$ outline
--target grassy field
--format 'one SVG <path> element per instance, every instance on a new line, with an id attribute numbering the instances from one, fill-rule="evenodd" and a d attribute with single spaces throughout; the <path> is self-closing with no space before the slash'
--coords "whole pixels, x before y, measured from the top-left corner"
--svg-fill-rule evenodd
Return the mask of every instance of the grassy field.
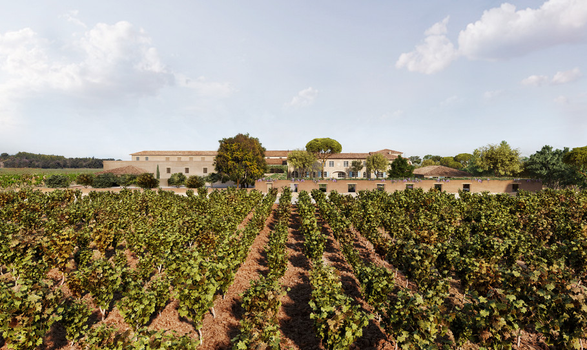
<path id="1" fill-rule="evenodd" d="M 0 175 L 22 175 L 26 174 L 35 175 L 48 175 L 61 174 L 65 175 L 72 174 L 91 173 L 95 173 L 104 170 L 101 168 L 81 168 L 59 169 L 53 169 L 31 168 L 0 168 Z"/>

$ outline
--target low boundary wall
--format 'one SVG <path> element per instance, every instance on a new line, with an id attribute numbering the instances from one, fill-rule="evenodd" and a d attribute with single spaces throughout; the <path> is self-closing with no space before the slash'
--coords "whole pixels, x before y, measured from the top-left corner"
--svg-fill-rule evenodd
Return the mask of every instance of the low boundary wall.
<path id="1" fill-rule="evenodd" d="M 540 180 L 528 179 L 513 179 L 505 180 L 481 178 L 474 179 L 416 179 L 394 180 L 385 179 L 359 180 L 346 179 L 342 180 L 331 179 L 319 180 L 306 179 L 302 180 L 258 180 L 255 184 L 255 189 L 265 193 L 272 188 L 290 187 L 295 193 L 304 190 L 309 192 L 314 189 L 318 189 L 322 188 L 327 192 L 334 190 L 340 193 L 349 193 L 358 192 L 362 190 L 373 190 L 378 189 L 388 192 L 392 192 L 400 190 L 421 188 L 425 191 L 435 188 L 451 193 L 457 193 L 462 190 L 467 190 L 472 193 L 488 192 L 493 193 L 509 193 L 514 194 L 519 190 L 523 190 L 531 192 L 536 192 L 542 190 L 542 184 Z"/>

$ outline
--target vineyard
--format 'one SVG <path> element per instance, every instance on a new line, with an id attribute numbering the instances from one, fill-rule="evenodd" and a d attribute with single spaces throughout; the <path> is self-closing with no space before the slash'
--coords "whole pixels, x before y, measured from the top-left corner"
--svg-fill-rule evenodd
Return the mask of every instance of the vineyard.
<path id="1" fill-rule="evenodd" d="M 587 342 L 587 192 L 566 191 L 519 192 L 517 196 L 462 193 L 458 196 L 436 191 L 362 191 L 356 196 L 301 191 L 294 206 L 289 188 L 263 194 L 255 190 L 188 191 L 186 197 L 165 191 L 82 192 L 78 190 L 57 190 L 46 193 L 26 188 L 16 191 L 0 191 L 0 348 L 24 349 L 482 349 L 585 349 Z"/>

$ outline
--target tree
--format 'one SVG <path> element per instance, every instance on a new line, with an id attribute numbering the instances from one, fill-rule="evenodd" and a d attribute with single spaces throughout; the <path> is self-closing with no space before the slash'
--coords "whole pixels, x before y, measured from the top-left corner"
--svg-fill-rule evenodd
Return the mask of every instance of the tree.
<path id="1" fill-rule="evenodd" d="M 342 151 L 342 147 L 340 143 L 334 139 L 328 138 L 316 138 L 306 143 L 306 150 L 314 154 L 321 162 L 321 178 L 324 178 L 324 169 L 326 161 L 331 155 L 339 153 Z"/>
<path id="2" fill-rule="evenodd" d="M 587 146 L 583 146 L 585 147 L 581 147 L 573 148 L 571 151 L 564 155 L 563 161 L 564 163 L 574 167 L 576 170 L 584 176 L 587 177 Z"/>
<path id="3" fill-rule="evenodd" d="M 138 186 L 144 189 L 150 189 L 155 188 L 159 186 L 159 180 L 156 179 L 152 173 L 143 173 L 137 177 L 136 182 Z"/>
<path id="4" fill-rule="evenodd" d="M 454 157 L 454 160 L 462 164 L 462 167 L 467 167 L 471 160 L 474 158 L 472 154 L 466 153 L 460 153 Z"/>
<path id="5" fill-rule="evenodd" d="M 179 187 L 184 184 L 186 180 L 186 176 L 182 173 L 175 173 L 173 174 L 172 174 L 168 181 L 168 183 L 170 186 L 174 186 Z"/>
<path id="6" fill-rule="evenodd" d="M 426 159 L 422 161 L 421 165 L 422 167 L 431 166 L 439 165 L 440 163 L 435 161 L 431 159 Z"/>
<path id="7" fill-rule="evenodd" d="M 186 181 L 185 184 L 187 188 L 200 188 L 205 186 L 205 180 L 203 177 L 195 175 L 191 175 L 193 176 L 189 176 Z"/>
<path id="8" fill-rule="evenodd" d="M 441 162 L 439 161 L 443 158 L 441 156 L 437 155 L 432 155 L 428 154 L 423 157 L 423 160 L 431 160 L 435 162 Z"/>
<path id="9" fill-rule="evenodd" d="M 387 158 L 383 154 L 379 153 L 374 153 L 366 158 L 366 167 L 369 173 L 374 170 L 377 178 L 379 178 L 379 174 L 385 172 L 389 166 L 389 162 Z"/>
<path id="10" fill-rule="evenodd" d="M 455 160 L 454 161 L 454 157 L 442 157 L 440 161 L 440 165 L 457 169 L 461 169 L 463 166 L 461 163 Z"/>
<path id="11" fill-rule="evenodd" d="M 522 164 L 520 158 L 520 151 L 516 149 L 512 149 L 506 141 L 502 141 L 499 145 L 490 144 L 486 146 L 479 148 L 474 151 L 474 163 L 481 171 L 486 172 L 495 176 L 512 176 L 522 171 Z"/>
<path id="12" fill-rule="evenodd" d="M 292 150 L 288 155 L 287 161 L 291 166 L 297 170 L 302 174 L 300 177 L 305 177 L 304 173 L 305 174 L 311 170 L 313 166 L 317 159 L 315 154 L 304 150 Z"/>
<path id="13" fill-rule="evenodd" d="M 70 181 L 68 177 L 64 175 L 55 174 L 48 177 L 45 181 L 46 186 L 52 188 L 64 188 L 69 187 L 70 183 Z"/>
<path id="14" fill-rule="evenodd" d="M 351 166 L 349 167 L 349 171 L 356 175 L 354 176 L 357 177 L 358 177 L 359 172 L 363 169 L 364 166 L 362 161 L 358 160 L 356 160 L 351 162 Z"/>
<path id="15" fill-rule="evenodd" d="M 526 170 L 532 177 L 541 179 L 543 184 L 548 187 L 557 189 L 576 184 L 578 183 L 577 173 L 574 168 L 563 161 L 565 155 L 569 153 L 569 149 L 565 147 L 563 150 L 558 149 L 554 150 L 551 146 L 545 145 L 542 149 L 534 154 L 532 154 L 524 164 Z"/>
<path id="16" fill-rule="evenodd" d="M 92 174 L 84 173 L 78 175 L 75 181 L 77 184 L 82 185 L 87 188 L 87 187 L 92 185 L 94 180 L 94 175 Z"/>
<path id="17" fill-rule="evenodd" d="M 267 164 L 265 158 L 265 149 L 261 144 L 257 138 L 252 137 L 247 134 L 239 134 L 231 138 L 225 138 L 219 141 L 220 145 L 214 163 L 215 169 L 221 176 L 225 176 L 236 183 L 236 187 L 241 187 L 254 184 L 255 181 L 263 176 L 267 168 Z"/>
<path id="18" fill-rule="evenodd" d="M 409 164 L 407 159 L 399 156 L 391 163 L 389 171 L 389 178 L 410 178 L 413 174 L 414 166 Z"/>
<path id="19" fill-rule="evenodd" d="M 411 156 L 408 158 L 412 163 L 414 165 L 420 165 L 422 163 L 422 159 L 418 156 Z"/>
<path id="20" fill-rule="evenodd" d="M 156 179 L 159 180 L 160 178 L 160 172 L 159 165 L 157 165 L 156 172 Z"/>

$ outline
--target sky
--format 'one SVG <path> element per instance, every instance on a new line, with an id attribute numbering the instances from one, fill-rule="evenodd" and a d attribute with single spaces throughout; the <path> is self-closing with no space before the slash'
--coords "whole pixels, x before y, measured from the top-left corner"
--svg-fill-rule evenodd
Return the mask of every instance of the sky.
<path id="1" fill-rule="evenodd" d="M 303 149 L 312 138 L 329 137 L 341 142 L 344 152 L 368 152 L 387 148 L 403 152 L 405 156 L 434 154 L 447 157 L 504 141 L 527 157 L 548 144 L 558 149 L 587 146 L 587 1 L 583 0 L 428 0 L 220 1 L 176 0 L 160 1 L 0 0 L 0 152 L 13 154 L 21 151 L 75 157 L 92 157 L 130 160 L 130 153 L 146 150 L 217 150 L 220 140 L 243 132 L 258 138 L 267 150 Z"/>

